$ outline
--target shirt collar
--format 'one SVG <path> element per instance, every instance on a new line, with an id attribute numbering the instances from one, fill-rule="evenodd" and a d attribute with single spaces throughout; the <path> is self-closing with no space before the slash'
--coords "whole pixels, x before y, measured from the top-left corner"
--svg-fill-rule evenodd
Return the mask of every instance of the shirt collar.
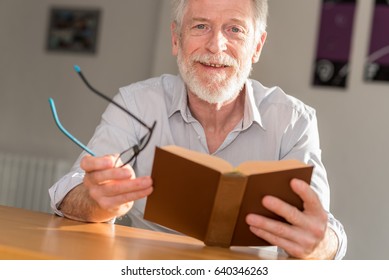
<path id="1" fill-rule="evenodd" d="M 259 110 L 259 104 L 256 104 L 256 100 L 254 96 L 252 81 L 248 79 L 245 84 L 246 94 L 244 111 L 243 124 L 243 129 L 246 129 L 250 127 L 252 123 L 256 123 L 264 129 L 265 129 L 263 125 L 262 119 Z"/>
<path id="2" fill-rule="evenodd" d="M 188 122 L 188 114 L 187 114 L 189 109 L 187 105 L 187 94 L 186 87 L 180 75 L 177 75 L 177 78 L 173 87 L 172 103 L 169 112 L 169 118 L 174 114 L 177 112 L 180 112 L 185 122 Z"/>

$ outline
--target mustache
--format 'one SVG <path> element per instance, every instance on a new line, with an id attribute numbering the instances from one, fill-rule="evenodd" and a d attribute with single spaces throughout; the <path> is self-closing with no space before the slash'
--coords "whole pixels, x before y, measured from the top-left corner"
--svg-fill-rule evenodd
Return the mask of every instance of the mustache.
<path id="1" fill-rule="evenodd" d="M 239 64 L 237 60 L 227 55 L 223 54 L 194 54 L 191 58 L 192 63 L 214 64 L 230 67 L 239 67 Z"/>

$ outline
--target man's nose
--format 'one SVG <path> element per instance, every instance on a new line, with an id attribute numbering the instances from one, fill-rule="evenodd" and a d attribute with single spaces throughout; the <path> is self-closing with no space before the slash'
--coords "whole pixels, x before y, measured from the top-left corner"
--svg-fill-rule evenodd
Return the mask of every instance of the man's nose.
<path id="1" fill-rule="evenodd" d="M 227 43 L 228 41 L 223 32 L 219 30 L 216 30 L 212 32 L 211 31 L 211 35 L 208 41 L 207 46 L 208 50 L 213 53 L 219 53 L 225 51 L 227 48 Z"/>

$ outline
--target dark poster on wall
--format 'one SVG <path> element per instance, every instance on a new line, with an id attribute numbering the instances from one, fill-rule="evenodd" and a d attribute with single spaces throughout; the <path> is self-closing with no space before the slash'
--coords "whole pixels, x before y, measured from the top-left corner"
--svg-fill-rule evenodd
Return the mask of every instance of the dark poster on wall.
<path id="1" fill-rule="evenodd" d="M 345 88 L 347 84 L 347 78 L 349 71 L 349 60 L 354 21 L 354 17 L 357 1 L 355 0 L 323 0 L 322 2 L 320 23 L 314 68 L 313 84 L 320 86 L 328 86 Z"/>
<path id="2" fill-rule="evenodd" d="M 369 51 L 368 55 L 366 59 L 365 72 L 365 80 L 370 81 L 389 81 L 389 0 L 376 0 L 375 5 L 373 18 L 371 35 Z"/>

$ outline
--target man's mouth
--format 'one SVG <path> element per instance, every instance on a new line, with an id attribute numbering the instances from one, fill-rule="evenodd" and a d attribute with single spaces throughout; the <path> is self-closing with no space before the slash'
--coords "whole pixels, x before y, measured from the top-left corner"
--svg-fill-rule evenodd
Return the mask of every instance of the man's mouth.
<path id="1" fill-rule="evenodd" d="M 200 62 L 201 64 L 209 67 L 219 68 L 223 68 L 228 67 L 230 66 L 222 64 L 208 63 L 204 62 Z"/>

